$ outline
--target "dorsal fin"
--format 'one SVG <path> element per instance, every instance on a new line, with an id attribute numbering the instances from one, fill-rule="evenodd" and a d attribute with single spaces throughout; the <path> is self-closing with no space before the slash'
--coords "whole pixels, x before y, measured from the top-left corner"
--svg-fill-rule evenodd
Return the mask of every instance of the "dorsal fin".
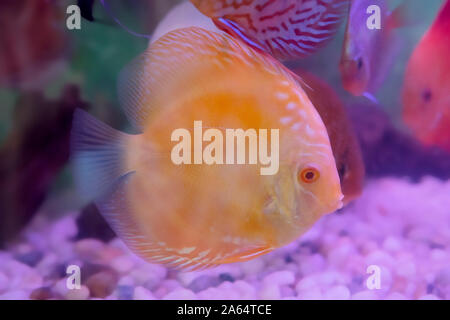
<path id="1" fill-rule="evenodd" d="M 260 67 L 271 73 L 280 73 L 289 78 L 292 77 L 280 63 L 268 55 L 263 54 L 254 50 L 241 41 L 226 34 L 210 31 L 197 27 L 191 27 L 175 30 L 166 34 L 153 43 L 144 53 L 129 64 L 121 73 L 118 84 L 119 99 L 123 109 L 132 124 L 142 132 L 147 120 L 154 111 L 171 103 L 189 84 L 185 82 L 190 80 L 189 75 L 201 68 L 219 64 L 225 68 L 231 63 L 242 63 L 252 68 Z"/>

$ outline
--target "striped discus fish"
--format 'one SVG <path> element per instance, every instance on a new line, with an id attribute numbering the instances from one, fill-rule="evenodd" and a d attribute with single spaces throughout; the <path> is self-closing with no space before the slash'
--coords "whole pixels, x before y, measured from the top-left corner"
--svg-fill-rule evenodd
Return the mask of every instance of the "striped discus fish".
<path id="1" fill-rule="evenodd" d="M 335 34 L 343 17 L 347 12 L 349 0 L 190 0 L 203 14 L 210 17 L 218 27 L 242 39 L 252 46 L 269 52 L 279 60 L 288 60 L 306 56 L 314 52 Z"/>
<path id="2" fill-rule="evenodd" d="M 326 129 L 320 117 L 303 90 L 281 63 L 252 49 L 240 41 L 224 33 L 209 32 L 196 26 L 170 31 L 150 45 L 146 52 L 125 70 L 119 83 L 119 96 L 129 118 L 141 134 L 129 135 L 115 130 L 82 112 L 77 113 L 73 127 L 73 146 L 76 177 L 81 191 L 89 195 L 107 189 L 97 203 L 101 212 L 128 246 L 145 259 L 173 267 L 193 269 L 246 260 L 271 251 L 296 239 L 324 214 L 332 212 L 342 206 L 342 196 L 338 174 Z M 279 167 L 270 175 L 260 175 L 261 163 L 228 164 L 228 148 L 224 149 L 220 132 L 224 128 L 247 130 L 274 129 L 279 130 L 276 138 L 271 137 L 271 145 L 277 140 L 279 148 L 269 148 L 279 155 Z M 173 161 L 174 148 L 181 137 L 189 141 L 191 131 L 195 141 L 180 153 L 189 159 L 208 154 L 216 160 L 194 164 Z M 210 141 L 206 146 L 198 148 L 195 136 L 199 134 L 194 124 L 202 120 L 203 126 L 215 130 L 204 132 L 203 141 Z M 183 136 L 172 136 L 180 128 L 187 129 Z M 250 132 L 242 144 L 251 144 L 252 136 Z M 259 155 L 264 154 L 259 145 Z M 227 163 L 222 162 L 226 155 Z"/>

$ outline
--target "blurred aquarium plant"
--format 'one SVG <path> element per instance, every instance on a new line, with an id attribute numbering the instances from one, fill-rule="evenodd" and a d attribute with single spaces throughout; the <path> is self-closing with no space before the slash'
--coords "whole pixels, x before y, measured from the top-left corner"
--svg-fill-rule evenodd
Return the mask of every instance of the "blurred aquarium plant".
<path id="1" fill-rule="evenodd" d="M 3 191 L 10 189 L 14 194 L 4 193 L 0 204 L 3 208 L 0 222 L 11 221 L 8 216 L 20 213 L 21 218 L 14 221 L 14 230 L 23 226 L 37 212 L 44 202 L 50 198 L 54 202 L 60 202 L 64 208 L 81 206 L 75 195 L 67 197 L 66 193 L 73 194 L 71 186 L 71 172 L 68 163 L 68 152 L 72 113 L 76 107 L 88 108 L 95 114 L 118 127 L 124 126 L 126 122 L 119 112 L 116 91 L 116 82 L 119 73 L 124 66 L 147 47 L 147 39 L 134 36 L 116 24 L 98 0 L 93 2 L 92 13 L 95 21 L 81 20 L 81 29 L 70 30 L 66 27 L 67 7 L 78 2 L 69 0 L 55 1 L 27 0 L 19 4 L 9 1 L 0 3 L 0 25 L 6 26 L 3 31 L 8 37 L 0 41 L 5 64 L 14 65 L 5 52 L 16 52 L 14 45 L 26 47 L 38 56 L 44 55 L 45 48 L 55 39 L 36 36 L 35 30 L 29 26 L 39 22 L 39 12 L 43 8 L 57 12 L 55 20 L 44 21 L 63 34 L 65 45 L 59 68 L 52 76 L 38 81 L 35 86 L 21 86 L 0 84 L 0 138 L 3 161 L 2 171 Z M 163 16 L 176 1 L 143 1 L 115 1 L 121 5 L 120 16 L 127 23 L 131 21 L 144 25 L 150 34 L 158 22 L 157 18 Z M 26 9 L 33 13 L 33 21 L 28 18 L 18 19 L 17 25 L 12 25 L 10 17 L 15 12 L 25 15 Z M 38 181 L 34 190 L 26 189 L 30 179 Z M 29 65 L 20 65 L 25 62 L 19 60 L 18 65 L 13 66 L 28 71 Z M 15 187 L 8 185 L 7 181 L 14 181 Z M 16 211 L 18 203 L 22 209 Z M 8 239 L 10 234 L 3 233 Z M 55 196 L 48 197 L 49 192 Z M 25 198 L 18 195 L 25 194 Z"/>

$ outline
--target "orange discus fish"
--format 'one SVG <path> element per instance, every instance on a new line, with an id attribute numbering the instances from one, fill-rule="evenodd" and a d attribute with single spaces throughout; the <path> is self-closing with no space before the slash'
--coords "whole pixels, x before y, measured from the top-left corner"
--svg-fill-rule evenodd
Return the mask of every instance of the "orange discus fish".
<path id="1" fill-rule="evenodd" d="M 278 59 L 283 60 L 294 59 L 306 56 L 314 52 L 334 35 L 347 11 L 349 0 L 233 0 L 229 1 L 219 0 L 190 0 L 194 5 L 204 14 L 212 19 L 219 28 L 245 41 L 250 45 L 268 52 Z"/>
<path id="2" fill-rule="evenodd" d="M 119 82 L 120 99 L 130 120 L 141 133 L 136 135 L 125 134 L 110 128 L 81 111 L 76 116 L 73 132 L 73 146 L 76 177 L 81 191 L 89 195 L 109 188 L 97 203 L 100 210 L 126 244 L 139 255 L 151 262 L 162 263 L 171 267 L 197 269 L 225 263 L 244 261 L 271 251 L 296 239 L 323 215 L 342 207 L 342 195 L 337 170 L 325 126 L 307 96 L 285 67 L 271 57 L 263 55 L 227 34 L 207 31 L 196 26 L 169 32 L 150 45 L 145 53 L 125 69 Z M 279 159 L 276 170 L 262 174 L 268 167 L 270 157 Z M 248 156 L 239 159 L 239 146 L 249 146 Z M 239 129 L 242 134 L 228 134 Z"/>
<path id="3" fill-rule="evenodd" d="M 441 9 L 435 21 L 416 47 L 408 63 L 406 71 L 403 92 L 403 119 L 419 140 L 428 145 L 436 145 L 450 151 L 450 1 L 447 0 Z"/>

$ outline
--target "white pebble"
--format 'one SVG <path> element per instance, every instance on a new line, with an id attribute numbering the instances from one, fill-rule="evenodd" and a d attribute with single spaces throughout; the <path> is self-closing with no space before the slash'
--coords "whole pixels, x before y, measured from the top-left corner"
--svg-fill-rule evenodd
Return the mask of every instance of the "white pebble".
<path id="1" fill-rule="evenodd" d="M 405 300 L 407 299 L 403 294 L 396 292 L 394 292 L 390 294 L 384 299 L 389 300 Z"/>
<path id="2" fill-rule="evenodd" d="M 290 271 L 278 271 L 272 273 L 268 275 L 263 279 L 263 283 L 268 284 L 272 284 L 280 286 L 283 285 L 289 285 L 294 283 L 295 279 L 295 275 Z"/>
<path id="3" fill-rule="evenodd" d="M 77 232 L 77 228 L 75 220 L 72 216 L 69 215 L 61 219 L 60 219 L 53 223 L 49 236 L 50 242 L 54 246 L 59 245 L 62 241 L 66 241 L 75 236 Z"/>
<path id="4" fill-rule="evenodd" d="M 166 275 L 167 271 L 164 267 L 151 264 L 144 264 L 137 267 L 133 268 L 129 274 L 134 279 L 136 284 L 141 285 L 148 283 L 155 285 L 164 279 Z"/>
<path id="5" fill-rule="evenodd" d="M 365 260 L 367 265 L 372 265 L 383 266 L 387 268 L 393 267 L 395 264 L 393 259 L 390 254 L 384 251 L 380 250 L 376 250 L 367 255 Z"/>
<path id="6" fill-rule="evenodd" d="M 0 295 L 0 301 L 3 300 L 26 300 L 29 298 L 29 294 L 27 291 L 23 290 L 12 290 Z"/>
<path id="7" fill-rule="evenodd" d="M 245 275 L 252 275 L 259 274 L 264 268 L 264 264 L 263 257 L 259 258 L 257 258 L 253 260 L 248 261 L 243 263 L 241 263 L 241 267 Z"/>
<path id="8" fill-rule="evenodd" d="M 197 299 L 197 297 L 193 291 L 186 289 L 177 289 L 169 293 L 162 298 L 164 300 L 193 300 Z"/>
<path id="9" fill-rule="evenodd" d="M 281 298 L 281 294 L 279 286 L 274 284 L 264 285 L 260 293 L 260 298 L 264 300 L 278 300 Z"/>
<path id="10" fill-rule="evenodd" d="M 0 266 L 0 270 L 9 278 L 9 287 L 16 289 L 34 289 L 42 286 L 43 280 L 40 274 L 34 269 L 26 265 L 14 260 L 8 260 Z"/>
<path id="11" fill-rule="evenodd" d="M 181 272 L 177 274 L 177 279 L 182 285 L 186 287 L 190 285 L 196 278 L 200 276 L 200 273 L 195 271 L 191 271 L 193 272 Z"/>
<path id="12" fill-rule="evenodd" d="M 68 300 L 85 300 L 89 298 L 90 294 L 89 288 L 87 288 L 87 287 L 83 285 L 79 288 L 81 289 L 72 289 L 67 291 L 65 297 Z"/>
<path id="13" fill-rule="evenodd" d="M 81 258 L 91 262 L 100 262 L 98 261 L 105 247 L 104 243 L 96 239 L 82 239 L 75 243 L 74 249 L 75 251 L 80 257 Z"/>
<path id="14" fill-rule="evenodd" d="M 318 300 L 323 299 L 323 297 L 321 291 L 319 287 L 313 287 L 306 290 L 302 290 L 298 292 L 297 297 L 298 299 L 303 300 Z"/>
<path id="15" fill-rule="evenodd" d="M 337 243 L 335 248 L 334 248 L 328 253 L 328 257 L 329 263 L 335 266 L 345 265 L 351 257 L 355 254 L 356 254 L 355 249 L 353 244 L 348 242 L 344 242 L 342 243 Z"/>
<path id="16" fill-rule="evenodd" d="M 134 278 L 128 275 L 121 277 L 118 282 L 118 285 L 123 286 L 123 285 L 128 286 L 134 286 L 135 284 Z"/>
<path id="17" fill-rule="evenodd" d="M 300 272 L 304 275 L 308 275 L 312 273 L 321 271 L 325 268 L 326 264 L 326 261 L 324 257 L 320 254 L 312 254 L 312 255 L 304 257 L 300 260 L 299 267 L 298 265 Z"/>
<path id="18" fill-rule="evenodd" d="M 414 277 L 416 274 L 416 268 L 415 263 L 411 260 L 407 261 L 400 261 L 397 265 L 396 269 L 397 275 L 407 278 L 414 278 Z"/>
<path id="19" fill-rule="evenodd" d="M 295 288 L 298 294 L 299 293 L 305 291 L 306 291 L 311 288 L 317 286 L 317 281 L 312 277 L 305 277 L 298 282 Z"/>
<path id="20" fill-rule="evenodd" d="M 137 300 L 154 300 L 156 299 L 152 292 L 141 286 L 139 286 L 134 289 L 134 299 Z"/>
<path id="21" fill-rule="evenodd" d="M 244 281 L 240 280 L 237 281 L 233 283 L 235 290 L 239 293 L 240 297 L 240 299 L 244 300 L 249 299 L 256 299 L 256 291 L 255 287 Z"/>
<path id="22" fill-rule="evenodd" d="M 334 286 L 327 290 L 323 296 L 324 299 L 335 300 L 348 300 L 350 297 L 350 291 L 347 287 L 342 285 L 337 285 L 339 286 Z"/>
<path id="23" fill-rule="evenodd" d="M 67 279 L 65 278 L 58 280 L 55 284 L 53 288 L 57 294 L 58 294 L 63 297 L 65 297 L 69 290 L 67 286 Z"/>
<path id="24" fill-rule="evenodd" d="M 8 286 L 9 288 L 9 283 L 8 278 L 4 273 L 0 272 L 0 293 L 7 290 Z"/>
<path id="25" fill-rule="evenodd" d="M 131 259 L 127 255 L 123 255 L 118 257 L 117 257 L 112 260 L 110 266 L 114 269 L 119 273 L 121 274 L 125 274 L 132 270 L 134 266 L 134 261 Z"/>
<path id="26" fill-rule="evenodd" d="M 396 237 L 392 236 L 390 236 L 386 238 L 383 243 L 383 248 L 387 250 L 392 252 L 396 252 L 402 249 L 402 244 L 401 240 Z"/>
<path id="27" fill-rule="evenodd" d="M 441 261 L 447 259 L 448 259 L 448 254 L 445 250 L 439 249 L 433 249 L 430 255 L 432 260 L 435 261 Z"/>
<path id="28" fill-rule="evenodd" d="M 351 298 L 353 300 L 377 300 L 379 299 L 377 295 L 374 291 L 375 290 L 370 291 L 368 290 L 364 290 L 366 291 L 361 291 L 354 294 Z"/>
<path id="29" fill-rule="evenodd" d="M 428 295 L 424 295 L 419 298 L 419 300 L 440 300 L 439 297 L 436 296 L 432 294 L 426 294 Z"/>

